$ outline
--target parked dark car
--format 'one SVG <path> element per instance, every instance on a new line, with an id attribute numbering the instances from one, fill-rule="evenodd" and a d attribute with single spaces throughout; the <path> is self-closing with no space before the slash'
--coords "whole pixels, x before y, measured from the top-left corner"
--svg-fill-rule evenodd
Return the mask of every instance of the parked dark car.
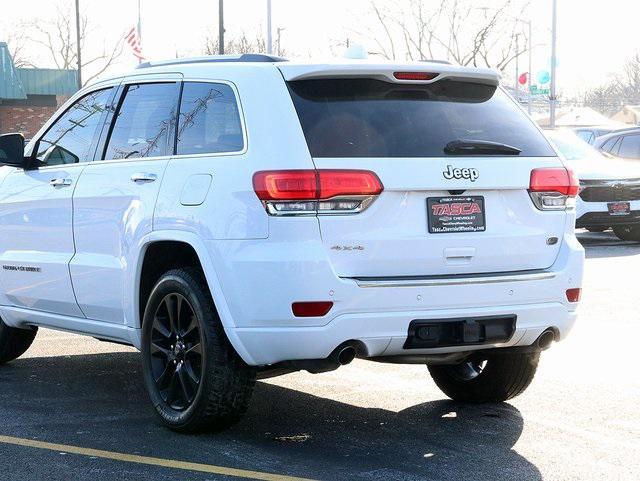
<path id="1" fill-rule="evenodd" d="M 635 129 L 612 133 L 595 139 L 594 147 L 613 156 L 628 159 L 640 160 L 640 127 Z"/>
<path id="2" fill-rule="evenodd" d="M 616 133 L 624 132 L 630 130 L 638 129 L 638 126 L 629 126 L 629 127 L 610 125 L 602 125 L 598 126 L 582 127 L 574 128 L 573 131 L 577 136 L 586 142 L 593 145 L 598 137 Z"/>

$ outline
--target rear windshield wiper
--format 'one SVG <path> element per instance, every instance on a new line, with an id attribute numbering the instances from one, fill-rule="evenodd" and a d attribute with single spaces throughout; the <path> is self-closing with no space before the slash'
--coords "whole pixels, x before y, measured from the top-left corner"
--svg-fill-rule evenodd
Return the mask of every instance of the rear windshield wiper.
<path id="1" fill-rule="evenodd" d="M 458 155 L 462 156 L 467 155 L 519 155 L 522 151 L 515 147 L 496 142 L 477 140 L 465 140 L 461 139 L 450 142 L 444 147 L 444 153 L 448 155 Z"/>

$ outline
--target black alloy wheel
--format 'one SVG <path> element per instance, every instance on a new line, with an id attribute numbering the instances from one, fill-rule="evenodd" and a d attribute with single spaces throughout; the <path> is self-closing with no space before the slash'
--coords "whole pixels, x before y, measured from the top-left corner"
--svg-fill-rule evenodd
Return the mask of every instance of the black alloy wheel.
<path id="1" fill-rule="evenodd" d="M 256 378 L 256 368 L 246 364 L 234 349 L 226 335 L 202 271 L 194 266 L 169 270 L 159 278 L 151 292 L 145 308 L 142 324 L 141 343 L 143 377 L 153 408 L 163 424 L 173 430 L 185 433 L 221 430 L 237 422 L 247 410 Z"/>
<path id="2" fill-rule="evenodd" d="M 163 400 L 173 409 L 181 412 L 186 409 L 192 404 L 202 380 L 202 340 L 199 325 L 192 307 L 185 297 L 177 293 L 172 293 L 165 296 L 156 310 L 153 321 L 150 350 L 151 358 L 151 368 L 156 386 Z"/>

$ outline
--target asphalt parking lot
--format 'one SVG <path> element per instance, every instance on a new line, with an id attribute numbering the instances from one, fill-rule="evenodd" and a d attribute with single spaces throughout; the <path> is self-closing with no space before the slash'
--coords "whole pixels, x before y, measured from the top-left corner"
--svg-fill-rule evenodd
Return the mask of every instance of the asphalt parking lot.
<path id="1" fill-rule="evenodd" d="M 24 357 L 0 369 L 0 479 L 13 481 L 66 480 L 177 480 L 266 479 L 286 481 L 292 477 L 319 480 L 635 480 L 640 479 L 640 363 L 638 355 L 640 244 L 619 242 L 612 234 L 579 234 L 588 254 L 580 319 L 570 338 L 544 353 L 535 381 L 525 394 L 506 404 L 478 406 L 447 401 L 430 379 L 424 366 L 388 365 L 359 361 L 323 376 L 298 373 L 258 383 L 249 412 L 238 426 L 219 434 L 188 436 L 175 434 L 159 426 L 149 408 L 141 380 L 139 357 L 132 349 L 60 332 L 41 330 L 34 345 Z"/>

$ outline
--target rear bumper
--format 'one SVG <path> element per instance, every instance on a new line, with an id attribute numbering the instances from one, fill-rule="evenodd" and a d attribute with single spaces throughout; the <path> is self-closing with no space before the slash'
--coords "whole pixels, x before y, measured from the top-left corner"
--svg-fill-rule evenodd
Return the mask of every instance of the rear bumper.
<path id="1" fill-rule="evenodd" d="M 550 302 L 530 305 L 508 305 L 482 308 L 429 311 L 380 312 L 366 312 L 338 315 L 329 324 L 320 327 L 272 328 L 259 328 L 237 329 L 229 332 L 246 353 L 245 360 L 254 365 L 264 365 L 286 360 L 326 358 L 337 346 L 347 341 L 357 341 L 366 347 L 365 357 L 392 356 L 406 354 L 440 354 L 496 347 L 525 346 L 533 344 L 543 331 L 551 327 L 559 333 L 560 339 L 565 337 L 571 329 L 576 319 L 576 313 L 561 303 Z M 404 348 L 410 322 L 415 319 L 428 320 L 453 319 L 467 317 L 513 315 L 517 315 L 516 330 L 510 340 L 504 343 L 408 350 Z"/>
<path id="2" fill-rule="evenodd" d="M 577 216 L 576 225 L 577 228 L 595 227 L 610 227 L 618 225 L 623 225 L 636 224 L 640 223 L 640 201 L 629 201 L 631 211 L 629 215 L 622 216 L 609 214 L 608 202 L 586 202 L 578 198 L 576 204 L 576 212 Z"/>
<path id="3" fill-rule="evenodd" d="M 460 277 L 445 279 L 412 280 L 404 285 L 387 285 L 337 277 L 323 257 L 315 254 L 313 244 L 298 246 L 293 242 L 282 255 L 287 258 L 278 262 L 271 247 L 269 261 L 256 274 L 254 251 L 246 244 L 242 250 L 243 260 L 252 264 L 251 276 L 242 263 L 234 263 L 231 249 L 225 251 L 227 263 L 236 267 L 224 275 L 218 273 L 233 322 L 225 322 L 225 328 L 231 344 L 249 365 L 267 365 L 282 361 L 325 358 L 339 345 L 347 341 L 357 341 L 366 348 L 365 357 L 392 356 L 406 354 L 438 354 L 486 348 L 531 345 L 545 329 L 554 328 L 560 340 L 567 335 L 575 321 L 577 304 L 567 302 L 565 290 L 581 286 L 584 251 L 573 234 L 567 234 L 563 240 L 558 258 L 552 267 L 544 271 L 505 275 Z M 516 331 L 506 343 L 405 350 L 403 346 L 407 338 L 409 325 L 414 320 L 437 320 L 484 316 L 517 316 Z M 326 316 L 319 318 L 294 318 L 291 312 L 291 302 L 303 300 L 333 300 L 334 306 Z"/>

